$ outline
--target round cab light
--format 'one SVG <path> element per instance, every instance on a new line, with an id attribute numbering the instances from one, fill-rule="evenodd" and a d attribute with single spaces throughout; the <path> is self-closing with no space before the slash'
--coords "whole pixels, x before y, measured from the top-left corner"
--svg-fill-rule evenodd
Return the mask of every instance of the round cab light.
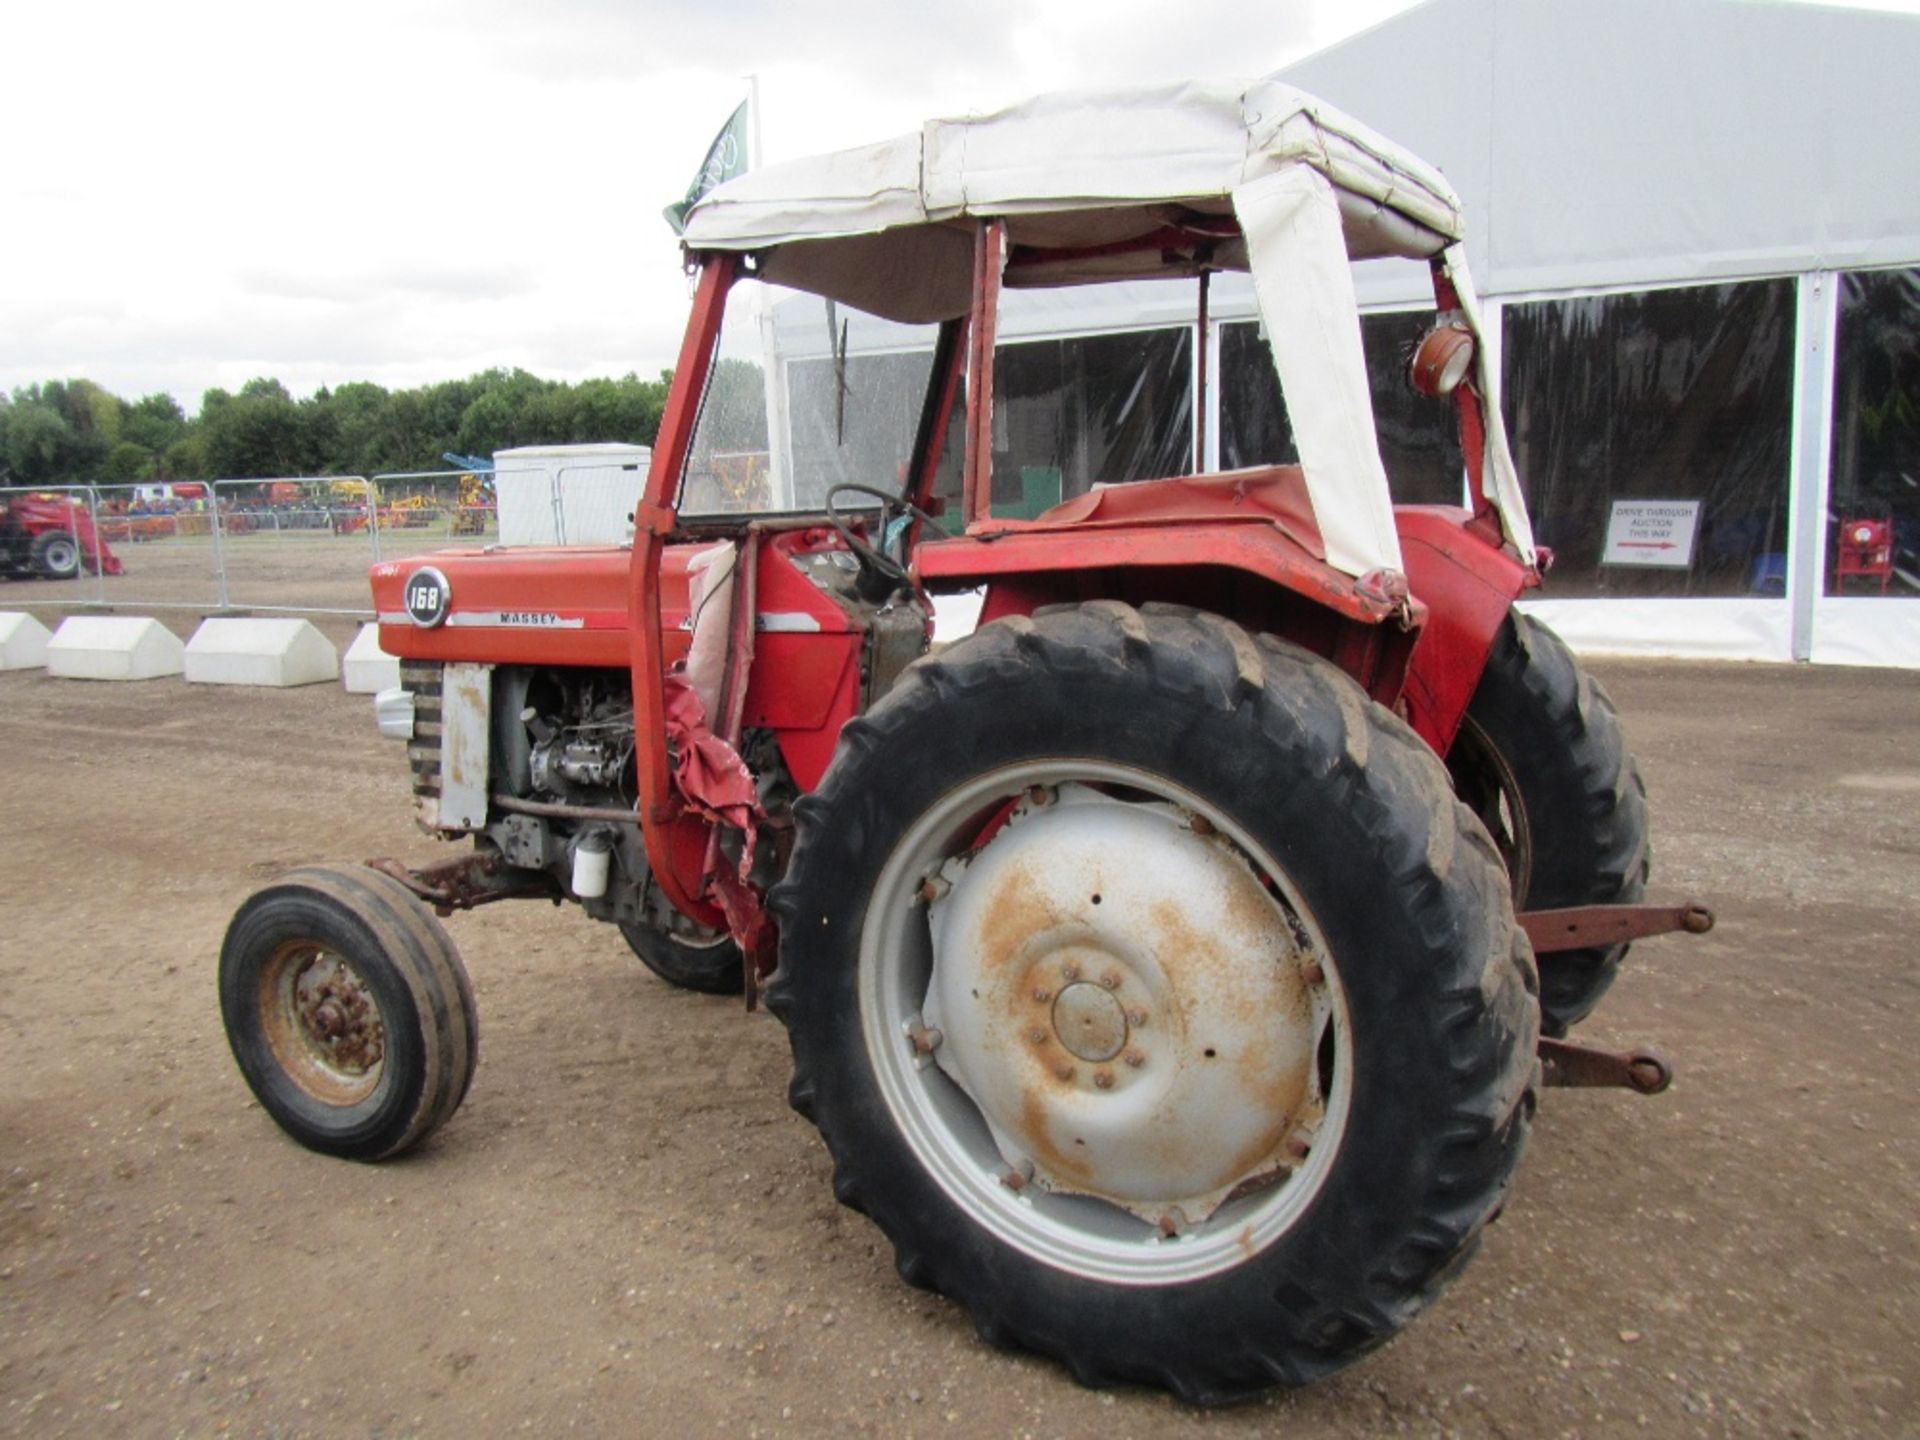
<path id="1" fill-rule="evenodd" d="M 1416 349 L 1410 367 L 1409 377 L 1414 390 L 1435 399 L 1450 394 L 1465 378 L 1475 356 L 1475 339 L 1471 330 L 1463 324 L 1449 323 L 1437 326 L 1422 339 Z"/>

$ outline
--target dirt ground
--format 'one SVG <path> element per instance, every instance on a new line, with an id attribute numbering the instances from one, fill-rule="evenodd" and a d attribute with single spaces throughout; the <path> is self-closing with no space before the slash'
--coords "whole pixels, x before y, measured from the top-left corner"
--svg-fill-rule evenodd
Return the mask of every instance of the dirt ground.
<path id="1" fill-rule="evenodd" d="M 122 541 L 110 547 L 123 566 L 121 575 L 100 575 L 83 571 L 70 580 L 0 580 L 0 609 L 30 609 L 51 623 L 59 612 L 103 605 L 127 612 L 180 614 L 189 623 L 218 606 L 223 592 L 229 607 L 291 607 L 348 612 L 368 612 L 367 571 L 376 558 L 369 534 L 341 535 L 315 530 L 225 536 L 217 552 L 211 536 L 182 536 L 143 542 Z M 379 558 L 392 560 L 440 549 L 480 547 L 498 536 L 450 537 L 442 530 L 383 530 L 379 537 Z"/>
<path id="2" fill-rule="evenodd" d="M 1157 1392 L 1085 1392 L 1051 1364 L 986 1348 L 956 1307 L 901 1285 L 879 1232 L 831 1199 L 825 1150 L 785 1103 L 786 1043 L 775 1021 L 666 987 L 637 965 L 614 931 L 540 905 L 498 907 L 448 922 L 474 976 L 483 1017 L 483 1063 L 465 1108 L 412 1158 L 376 1168 L 318 1158 L 286 1140 L 252 1101 L 228 1055 L 215 1008 L 214 957 L 231 910 L 259 879 L 293 862 L 433 852 L 411 828 L 401 749 L 375 735 L 367 700 L 323 686 L 288 693 L 0 676 L 0 1431 L 28 1435 L 465 1436 L 514 1432 L 1093 1436 L 1251 1434 L 1920 1434 L 1920 1049 L 1913 1037 L 1920 902 L 1920 675 L 1829 670 L 1599 663 L 1627 719 L 1655 805 L 1657 891 L 1711 900 L 1721 923 L 1707 938 L 1646 941 L 1589 1033 L 1664 1048 L 1680 1066 L 1668 1095 L 1548 1091 L 1512 1203 L 1454 1289 L 1389 1348 L 1325 1384 L 1225 1412 L 1191 1413 Z"/>

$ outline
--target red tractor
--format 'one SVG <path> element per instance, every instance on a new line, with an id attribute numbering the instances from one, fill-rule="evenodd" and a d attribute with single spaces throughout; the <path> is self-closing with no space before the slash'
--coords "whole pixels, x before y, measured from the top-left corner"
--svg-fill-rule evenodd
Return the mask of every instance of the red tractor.
<path id="1" fill-rule="evenodd" d="M 469 985 L 439 914 L 515 896 L 576 900 L 675 985 L 763 998 L 791 1034 L 793 1105 L 817 1124 L 835 1160 L 835 1193 L 891 1237 L 902 1275 L 967 1305 L 984 1336 L 1058 1357 L 1084 1382 L 1146 1381 L 1206 1403 L 1327 1374 L 1388 1339 L 1456 1273 L 1504 1197 L 1543 1082 L 1663 1088 L 1664 1061 L 1559 1040 L 1601 998 L 1630 937 L 1709 925 L 1704 909 L 1641 905 L 1648 858 L 1645 796 L 1610 703 L 1550 632 L 1511 608 L 1543 573 L 1506 445 L 1451 190 L 1421 162 L 1311 98 L 1270 82 L 1056 96 L 841 155 L 751 173 L 712 192 L 687 219 L 694 305 L 628 547 L 456 550 L 372 570 L 383 647 L 402 659 L 403 686 L 376 701 L 382 729 L 406 738 L 420 823 L 472 847 L 447 861 L 290 871 L 240 908 L 221 953 L 220 998 L 235 1058 L 268 1112 L 304 1145 L 370 1160 L 412 1147 L 458 1108 L 474 1069 L 477 1028 Z M 1182 282 L 1204 322 L 1210 275 L 1250 274 L 1301 463 L 1103 486 L 1058 471 L 1059 501 L 1033 515 L 995 331 L 1026 291 L 1107 283 Z M 1420 262 L 1431 275 L 1437 318 L 1412 359 L 1412 383 L 1457 412 L 1470 505 L 1392 507 L 1372 423 L 1350 264 L 1380 256 Z M 978 630 L 932 649 L 931 595 L 983 592 Z M 725 482 L 739 456 L 756 456 L 753 512 Z"/>
<path id="2" fill-rule="evenodd" d="M 68 579 L 79 575 L 83 568 L 91 574 L 117 575 L 124 569 L 97 530 L 85 502 L 69 494 L 49 491 L 0 491 L 0 575 L 16 578 Z"/>

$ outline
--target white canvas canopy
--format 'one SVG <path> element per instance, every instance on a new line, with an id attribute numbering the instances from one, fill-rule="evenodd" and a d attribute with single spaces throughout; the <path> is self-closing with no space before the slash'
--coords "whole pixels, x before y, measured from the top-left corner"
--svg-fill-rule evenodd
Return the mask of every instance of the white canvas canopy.
<path id="1" fill-rule="evenodd" d="M 1350 574 L 1402 567 L 1388 491 L 1375 437 L 1350 262 L 1374 257 L 1443 258 L 1470 317 L 1475 303 L 1459 243 L 1464 231 L 1458 200 L 1439 172 L 1340 111 L 1275 80 L 1057 92 L 987 115 L 928 121 L 917 134 L 751 172 L 711 191 L 687 216 L 688 249 L 754 251 L 764 280 L 827 296 L 895 321 L 925 323 L 961 316 L 970 304 L 974 220 L 1003 218 L 1020 265 L 1006 273 L 1008 285 L 1062 285 L 1195 274 L 1206 268 L 1251 271 L 1329 563 Z M 1488 473 L 1510 537 L 1529 560 L 1533 541 L 1494 403 L 1489 405 Z M 1113 248 L 1172 227 L 1188 229 L 1190 244 L 1131 250 Z M 1237 222 L 1217 244 L 1207 241 L 1205 220 L 1230 216 Z M 1482 355 L 1483 395 L 1497 380 Z"/>

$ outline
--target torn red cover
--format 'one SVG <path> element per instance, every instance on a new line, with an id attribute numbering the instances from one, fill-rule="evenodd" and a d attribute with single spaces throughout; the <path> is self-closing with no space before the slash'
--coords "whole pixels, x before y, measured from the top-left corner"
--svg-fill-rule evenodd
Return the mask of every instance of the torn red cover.
<path id="1" fill-rule="evenodd" d="M 690 807 L 708 819 L 740 829 L 744 834 L 742 870 L 751 864 L 758 816 L 757 791 L 751 774 L 736 751 L 726 741 L 711 731 L 703 705 L 694 690 L 681 674 L 667 674 L 663 683 L 667 740 L 676 759 L 673 777 L 675 788 Z"/>

